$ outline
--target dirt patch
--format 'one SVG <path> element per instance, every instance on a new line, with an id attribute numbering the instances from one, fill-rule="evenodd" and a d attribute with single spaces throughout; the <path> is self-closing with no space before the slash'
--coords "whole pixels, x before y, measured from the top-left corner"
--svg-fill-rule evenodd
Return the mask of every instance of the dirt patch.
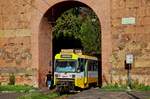
<path id="1" fill-rule="evenodd" d="M 18 99 L 16 98 L 25 94 L 23 93 L 0 93 L 0 99 Z"/>

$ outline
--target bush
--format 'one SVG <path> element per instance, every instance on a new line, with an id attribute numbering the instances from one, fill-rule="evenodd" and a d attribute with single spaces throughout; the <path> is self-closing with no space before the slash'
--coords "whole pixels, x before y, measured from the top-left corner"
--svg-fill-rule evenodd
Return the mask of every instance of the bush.
<path id="1" fill-rule="evenodd" d="M 131 86 L 132 89 L 135 90 L 146 91 L 150 91 L 150 86 L 142 84 L 140 84 L 138 80 L 134 80 L 136 81 L 132 81 Z"/>
<path id="2" fill-rule="evenodd" d="M 150 91 L 150 86 L 142 84 L 140 84 L 138 80 L 132 80 L 131 84 L 131 88 L 132 90 L 141 91 Z M 104 89 L 109 90 L 117 90 L 115 91 L 120 90 L 126 90 L 128 87 L 127 83 L 126 85 L 116 83 L 114 84 L 109 84 L 101 88 L 103 89 L 106 90 Z"/>
<path id="3" fill-rule="evenodd" d="M 15 85 L 15 77 L 14 73 L 13 73 L 9 75 L 9 85 Z"/>

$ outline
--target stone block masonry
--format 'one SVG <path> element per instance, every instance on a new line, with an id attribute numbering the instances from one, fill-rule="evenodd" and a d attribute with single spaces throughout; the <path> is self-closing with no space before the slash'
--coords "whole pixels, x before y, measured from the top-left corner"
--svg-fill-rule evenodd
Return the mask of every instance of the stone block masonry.
<path id="1" fill-rule="evenodd" d="M 49 21 L 43 22 L 44 16 L 47 11 L 53 6 L 59 3 L 63 4 L 64 0 L 0 0 L 0 84 L 8 84 L 9 74 L 11 73 L 15 73 L 16 78 L 16 84 L 31 84 L 37 87 L 45 87 L 44 82 L 47 71 L 52 69 L 52 32 L 51 34 L 52 28 Z M 125 54 L 129 52 L 133 54 L 135 58 L 132 72 L 134 73 L 134 77 L 145 77 L 138 79 L 140 83 L 150 84 L 149 78 L 150 74 L 146 72 L 150 67 L 150 20 L 150 0 L 81 0 L 77 2 L 85 4 L 94 10 L 97 15 L 99 19 L 101 24 L 102 50 L 102 76 L 105 76 L 105 80 L 109 83 L 110 79 L 110 75 L 111 67 L 112 66 L 114 72 L 111 76 L 118 77 L 112 81 L 119 82 L 119 76 L 124 79 L 124 66 Z M 136 24 L 125 25 L 121 24 L 122 18 L 126 18 L 131 17 L 135 18 Z M 70 4 L 75 4 L 74 2 Z"/>
<path id="2" fill-rule="evenodd" d="M 120 71 L 122 71 L 115 74 L 113 75 L 119 77 L 114 80 L 116 82 L 120 81 L 118 80 L 123 77 L 124 73 L 126 72 L 124 68 L 124 64 L 125 56 L 126 53 L 131 53 L 134 55 L 134 59 L 133 70 L 130 71 L 132 71 L 135 78 L 138 77 L 139 77 L 138 81 L 141 83 L 145 83 L 146 85 L 150 85 L 150 80 L 149 78 L 150 74 L 146 71 L 150 70 L 150 58 L 149 54 L 150 50 L 149 44 L 150 46 L 150 14 L 149 16 L 150 11 L 149 9 L 150 5 L 150 1 L 148 0 L 112 0 L 111 11 L 111 23 L 112 33 L 113 45 L 112 60 L 113 60 L 112 64 L 115 72 Z M 136 21 L 136 23 L 131 25 L 125 25 L 121 24 L 121 19 L 125 17 L 134 17 Z M 142 76 L 146 77 L 145 78 L 145 81 L 144 79 Z M 118 76 L 118 75 L 122 75 L 122 76 Z M 140 72 L 139 70 L 140 67 Z"/>

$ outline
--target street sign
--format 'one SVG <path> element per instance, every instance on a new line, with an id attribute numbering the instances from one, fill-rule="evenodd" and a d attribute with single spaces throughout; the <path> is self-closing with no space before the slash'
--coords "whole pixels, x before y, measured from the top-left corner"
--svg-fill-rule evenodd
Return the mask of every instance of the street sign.
<path id="1" fill-rule="evenodd" d="M 130 74 L 131 67 L 133 63 L 133 57 L 134 59 L 133 54 L 127 54 L 126 57 L 125 69 L 127 69 L 127 73 L 128 81 L 128 87 L 130 90 L 131 86 L 131 72 Z"/>
<path id="2" fill-rule="evenodd" d="M 135 21 L 135 17 L 128 17 L 126 18 L 122 18 L 122 22 L 121 23 L 125 25 L 133 24 L 137 23 Z"/>
<path id="3" fill-rule="evenodd" d="M 133 54 L 127 54 L 126 57 L 126 63 L 128 64 L 132 64 L 133 62 Z"/>

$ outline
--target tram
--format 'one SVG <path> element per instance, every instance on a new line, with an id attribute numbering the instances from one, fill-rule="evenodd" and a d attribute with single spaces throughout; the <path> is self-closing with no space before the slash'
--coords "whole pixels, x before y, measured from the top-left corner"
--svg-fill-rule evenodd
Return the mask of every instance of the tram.
<path id="1" fill-rule="evenodd" d="M 98 58 L 93 56 L 83 55 L 81 50 L 66 49 L 62 49 L 61 52 L 55 55 L 54 66 L 54 85 L 55 85 L 58 92 L 66 92 L 75 91 L 80 89 L 84 89 L 89 87 L 92 86 L 97 86 L 98 82 Z"/>

